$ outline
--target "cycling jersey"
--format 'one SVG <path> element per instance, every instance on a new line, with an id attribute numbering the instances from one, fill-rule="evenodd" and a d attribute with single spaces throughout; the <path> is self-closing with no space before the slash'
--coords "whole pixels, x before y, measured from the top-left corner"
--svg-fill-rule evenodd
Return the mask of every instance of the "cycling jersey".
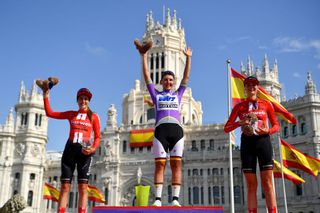
<path id="1" fill-rule="evenodd" d="M 159 91 L 155 89 L 155 87 L 153 83 L 151 83 L 147 85 L 147 87 L 149 92 L 155 106 L 156 114 L 156 119 L 155 126 L 157 126 L 161 124 L 162 123 L 175 123 L 181 125 L 180 122 L 180 104 L 182 96 L 186 88 L 186 86 L 181 84 L 177 91 L 171 92 L 173 91 L 163 91 L 159 92 Z"/>
<path id="2" fill-rule="evenodd" d="M 240 126 L 239 121 L 236 121 L 237 117 L 241 120 L 245 119 L 249 113 L 254 113 L 262 124 L 260 125 L 263 126 L 268 127 L 268 118 L 270 122 L 272 127 L 269 130 L 269 135 L 270 135 L 278 131 L 280 127 L 279 126 L 277 119 L 275 115 L 273 106 L 270 102 L 266 100 L 258 99 L 255 101 L 248 100 L 248 99 L 244 101 L 239 103 L 234 107 L 226 124 L 225 123 L 224 131 L 227 133 L 235 129 Z"/>
<path id="3" fill-rule="evenodd" d="M 46 114 L 49 117 L 57 119 L 66 119 L 69 121 L 70 127 L 68 142 L 75 143 L 89 143 L 90 141 L 92 130 L 94 131 L 94 140 L 92 144 L 92 148 L 97 149 L 100 143 L 100 123 L 99 116 L 95 113 L 92 114 L 92 123 L 89 119 L 87 115 L 87 111 L 83 110 L 76 111 L 54 112 L 52 110 L 49 102 L 49 98 L 45 96 L 44 101 L 44 106 Z"/>

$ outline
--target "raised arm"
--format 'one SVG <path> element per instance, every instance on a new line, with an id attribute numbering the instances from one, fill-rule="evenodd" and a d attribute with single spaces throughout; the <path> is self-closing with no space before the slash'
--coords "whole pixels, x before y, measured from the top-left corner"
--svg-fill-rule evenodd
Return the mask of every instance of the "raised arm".
<path id="1" fill-rule="evenodd" d="M 143 74 L 146 84 L 152 83 L 151 82 L 150 73 L 148 65 L 147 52 L 152 46 L 152 41 L 150 40 L 146 41 L 143 45 L 137 38 L 134 42 L 134 43 L 140 54 L 142 63 L 142 70 Z"/>
<path id="2" fill-rule="evenodd" d="M 189 81 L 189 77 L 191 68 L 191 64 L 192 50 L 189 48 L 188 48 L 182 52 L 185 54 L 186 58 L 186 64 L 185 66 L 183 78 L 181 82 L 182 85 L 187 85 L 188 81 Z"/>

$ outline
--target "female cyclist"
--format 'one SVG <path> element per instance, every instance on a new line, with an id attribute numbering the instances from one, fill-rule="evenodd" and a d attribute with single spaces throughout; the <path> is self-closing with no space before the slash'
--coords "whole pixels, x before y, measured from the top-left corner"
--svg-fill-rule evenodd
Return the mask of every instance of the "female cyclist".
<path id="1" fill-rule="evenodd" d="M 181 183 L 181 162 L 184 145 L 183 130 L 180 121 L 180 104 L 182 96 L 187 86 L 190 72 L 192 51 L 189 47 L 183 52 L 186 57 L 186 66 L 185 66 L 183 78 L 177 91 L 172 91 L 175 81 L 175 74 L 171 71 L 163 71 L 160 83 L 162 86 L 162 91 L 157 91 L 150 77 L 150 72 L 148 67 L 147 56 L 146 52 L 151 48 L 152 44 L 150 41 L 143 45 L 142 46 L 139 40 L 135 40 L 135 44 L 140 54 L 142 62 L 142 69 L 144 78 L 149 92 L 155 107 L 156 115 L 155 130 L 154 134 L 153 149 L 155 160 L 155 174 L 154 178 L 155 188 L 155 195 L 156 197 L 153 206 L 162 206 L 161 200 L 166 162 L 167 153 L 170 153 L 170 165 L 172 173 L 172 191 L 173 197 L 172 206 L 180 206 L 178 199 L 179 198 Z"/>
<path id="2" fill-rule="evenodd" d="M 241 144 L 241 152 L 242 170 L 246 180 L 248 192 L 247 198 L 248 200 L 248 213 L 257 213 L 257 181 L 256 172 L 257 158 L 259 163 L 261 182 L 265 193 L 267 209 L 269 213 L 276 213 L 276 203 L 272 180 L 273 172 L 273 160 L 272 145 L 270 139 L 270 135 L 278 131 L 279 129 L 279 125 L 272 105 L 269 101 L 260 99 L 257 96 L 259 81 L 254 76 L 249 76 L 244 81 L 245 92 L 247 97 L 248 98 L 234 107 L 226 124 L 223 130 L 227 133 L 239 127 L 242 127 Z M 252 124 L 253 117 L 258 119 Z M 268 127 L 268 121 L 270 121 L 271 127 Z M 238 121 L 235 120 L 239 117 Z"/>
<path id="3" fill-rule="evenodd" d="M 78 204 L 78 213 L 85 213 L 88 200 L 87 190 L 91 164 L 92 162 L 92 157 L 100 143 L 100 123 L 99 116 L 95 113 L 93 113 L 89 107 L 89 103 L 92 97 L 92 93 L 86 88 L 82 88 L 78 90 L 76 98 L 79 107 L 77 111 L 53 112 L 49 102 L 49 95 L 50 89 L 59 81 L 55 78 L 50 78 L 44 81 L 40 80 L 37 80 L 37 85 L 43 90 L 44 100 L 44 106 L 46 114 L 49 117 L 57 119 L 66 119 L 69 121 L 70 127 L 69 135 L 63 154 L 61 162 L 61 186 L 58 207 L 58 213 L 64 213 L 67 207 L 68 197 L 75 167 L 77 166 L 79 199 Z M 92 145 L 90 141 L 92 129 L 94 133 L 94 139 Z"/>

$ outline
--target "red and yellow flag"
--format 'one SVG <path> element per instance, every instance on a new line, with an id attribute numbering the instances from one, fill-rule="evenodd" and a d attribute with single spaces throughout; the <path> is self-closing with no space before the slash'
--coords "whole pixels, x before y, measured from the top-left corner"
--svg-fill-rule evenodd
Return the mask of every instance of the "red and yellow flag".
<path id="1" fill-rule="evenodd" d="M 232 68 L 231 69 L 231 77 L 232 101 L 232 105 L 233 107 L 238 103 L 242 101 L 246 98 L 244 90 L 244 86 L 243 82 L 246 77 L 247 76 L 242 75 Z M 276 114 L 278 115 L 287 122 L 296 124 L 296 120 L 294 116 L 289 112 L 271 95 L 264 89 L 260 86 L 258 86 L 258 97 L 262 99 L 267 100 L 271 102 L 274 108 Z"/>
<path id="2" fill-rule="evenodd" d="M 282 139 L 281 140 L 281 147 L 283 162 L 284 166 L 289 167 L 291 167 L 299 169 L 314 176 L 317 176 L 320 169 L 320 160 L 313 157 L 307 155 L 303 153 Z"/>
<path id="3" fill-rule="evenodd" d="M 294 184 L 299 185 L 305 182 L 306 181 L 293 172 L 285 167 L 281 166 L 281 165 L 278 161 L 274 160 L 273 174 L 275 178 L 282 178 L 282 171 L 283 169 L 284 178 L 285 178 L 293 182 Z"/>
<path id="4" fill-rule="evenodd" d="M 88 191 L 88 199 L 91 201 L 103 203 L 105 203 L 105 200 L 103 195 L 100 190 L 97 187 L 90 185 L 89 184 L 87 189 Z"/>
<path id="5" fill-rule="evenodd" d="M 154 129 L 141 129 L 139 130 L 131 130 L 130 133 L 130 147 L 137 147 L 152 146 L 153 139 L 154 133 Z"/>
<path id="6" fill-rule="evenodd" d="M 57 202 L 58 202 L 60 193 L 58 189 L 51 185 L 47 183 L 45 183 L 44 188 L 43 199 L 51 200 Z"/>

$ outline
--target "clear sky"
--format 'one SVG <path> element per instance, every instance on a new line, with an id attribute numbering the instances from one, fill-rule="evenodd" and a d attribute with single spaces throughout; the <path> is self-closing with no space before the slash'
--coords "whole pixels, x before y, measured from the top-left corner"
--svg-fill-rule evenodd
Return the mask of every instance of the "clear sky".
<path id="1" fill-rule="evenodd" d="M 102 128 L 106 126 L 107 110 L 113 102 L 117 108 L 119 124 L 121 121 L 121 106 L 123 94 L 128 92 L 133 88 L 135 79 L 140 79 L 140 60 L 133 44 L 134 38 L 141 38 L 144 32 L 147 11 L 152 10 L 154 19 L 162 23 L 163 7 L 177 10 L 177 17 L 182 19 L 182 24 L 185 29 L 187 43 L 193 50 L 192 68 L 190 82 L 194 98 L 202 102 L 204 123 L 224 123 L 227 118 L 227 98 L 226 59 L 231 58 L 233 68 L 239 69 L 241 60 L 246 65 L 248 55 L 252 58 L 255 66 L 261 67 L 263 58 L 267 55 L 271 66 L 275 58 L 278 60 L 280 82 L 285 86 L 283 92 L 287 99 L 303 95 L 307 72 L 311 72 L 315 83 L 320 90 L 320 12 L 320 0 L 270 0 L 266 1 L 254 0 L 204 0 L 200 1 L 182 0 L 155 1 L 145 0 L 108 0 L 83 1 L 79 0 L 58 1 L 28 0 L 0 0 L 0 64 L 1 80 L 0 123 L 4 124 L 10 108 L 17 103 L 21 80 L 30 91 L 35 79 L 56 76 L 60 78 L 60 82 L 51 93 L 52 108 L 56 111 L 63 111 L 77 108 L 75 93 L 81 87 L 89 87 L 94 94 L 90 107 L 100 115 Z M 68 134 L 68 122 L 50 119 L 49 124 L 49 141 L 47 146 L 49 150 L 63 150 Z"/>

